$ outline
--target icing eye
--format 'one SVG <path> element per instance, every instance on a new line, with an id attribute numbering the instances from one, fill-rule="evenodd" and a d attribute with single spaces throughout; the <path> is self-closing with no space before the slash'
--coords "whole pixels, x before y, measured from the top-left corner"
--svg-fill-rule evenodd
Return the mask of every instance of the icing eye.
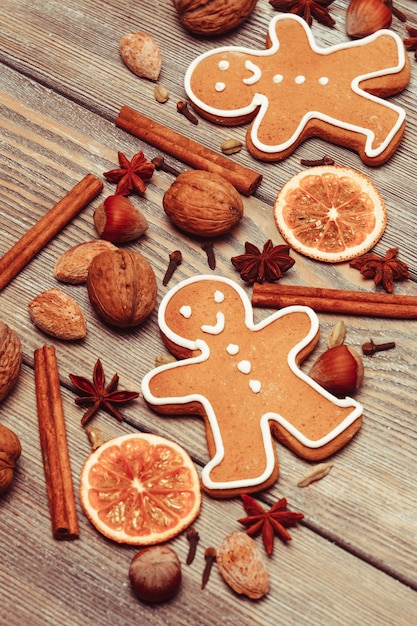
<path id="1" fill-rule="evenodd" d="M 276 84 L 278 84 L 282 82 L 284 77 L 280 74 L 275 74 L 273 78 L 273 82 Z"/>
<path id="2" fill-rule="evenodd" d="M 184 318 L 188 319 L 190 318 L 192 314 L 192 310 L 190 306 L 186 305 L 185 305 L 180 308 L 180 313 Z"/>
<path id="3" fill-rule="evenodd" d="M 222 71 L 228 70 L 230 66 L 230 64 L 228 61 L 224 60 L 223 60 L 218 63 L 218 68 Z"/>
<path id="4" fill-rule="evenodd" d="M 217 92 L 221 92 L 225 90 L 226 86 L 227 85 L 223 82 L 217 82 L 215 85 L 215 89 Z"/>
<path id="5" fill-rule="evenodd" d="M 214 295 L 214 300 L 216 303 L 220 303 L 224 301 L 224 294 L 220 291 L 217 290 Z"/>
<path id="6" fill-rule="evenodd" d="M 300 85 L 304 83 L 306 79 L 305 76 L 301 75 L 298 75 L 295 79 L 295 83 Z"/>
<path id="7" fill-rule="evenodd" d="M 329 78 L 324 76 L 320 78 L 318 82 L 319 82 L 320 85 L 327 85 L 329 81 Z"/>

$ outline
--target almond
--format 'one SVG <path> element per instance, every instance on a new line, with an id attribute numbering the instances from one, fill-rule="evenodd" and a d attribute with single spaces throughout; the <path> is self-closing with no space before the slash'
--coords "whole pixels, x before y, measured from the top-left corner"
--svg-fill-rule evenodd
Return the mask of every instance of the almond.
<path id="1" fill-rule="evenodd" d="M 226 583 L 238 594 L 243 594 L 252 599 L 258 599 L 265 595 L 269 590 L 269 576 L 262 556 L 254 540 L 243 532 L 233 532 L 225 538 L 216 551 L 216 559 L 219 570 Z"/>
<path id="2" fill-rule="evenodd" d="M 28 305 L 29 313 L 32 322 L 42 331 L 51 336 L 64 340 L 72 340 L 81 339 L 86 336 L 86 323 L 85 318 L 78 304 L 68 295 L 56 287 L 38 294 Z"/>
<path id="3" fill-rule="evenodd" d="M 161 70 L 162 60 L 161 53 L 155 40 L 150 34 L 142 32 L 136 32 L 123 35 L 119 43 L 119 49 L 121 57 L 128 69 L 138 76 L 155 81 L 158 79 Z"/>
<path id="4" fill-rule="evenodd" d="M 90 241 L 78 244 L 65 252 L 59 257 L 55 265 L 54 271 L 54 275 L 57 280 L 61 282 L 73 284 L 81 284 L 87 282 L 88 269 L 94 257 L 104 251 L 117 249 L 115 245 L 108 241 L 102 240 L 92 240 Z"/>

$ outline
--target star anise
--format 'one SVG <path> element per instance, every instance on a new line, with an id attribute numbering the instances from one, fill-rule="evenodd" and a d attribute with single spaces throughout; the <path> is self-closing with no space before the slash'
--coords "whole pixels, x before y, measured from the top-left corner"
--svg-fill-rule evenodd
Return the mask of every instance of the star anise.
<path id="1" fill-rule="evenodd" d="M 410 26 L 406 26 L 406 29 L 409 35 L 409 37 L 403 39 L 404 44 L 405 48 L 409 51 L 414 51 L 414 56 L 417 60 L 417 28 L 414 28 Z"/>
<path id="2" fill-rule="evenodd" d="M 73 384 L 83 396 L 75 398 L 75 403 L 80 406 L 90 406 L 81 419 L 81 424 L 84 425 L 102 408 L 118 420 L 122 421 L 123 417 L 120 411 L 113 405 L 126 403 L 138 397 L 139 392 L 123 391 L 117 391 L 119 376 L 115 374 L 108 385 L 105 384 L 105 377 L 101 361 L 98 359 L 94 367 L 92 382 L 83 376 L 69 375 Z"/>
<path id="3" fill-rule="evenodd" d="M 393 281 L 402 281 L 410 277 L 410 273 L 407 264 L 397 258 L 398 254 L 398 248 L 391 248 L 386 253 L 385 258 L 373 253 L 367 253 L 351 261 L 349 265 L 354 268 L 360 270 L 361 274 L 366 278 L 373 278 L 376 286 L 380 285 L 390 294 L 393 290 Z"/>
<path id="4" fill-rule="evenodd" d="M 142 151 L 135 154 L 129 162 L 128 158 L 119 150 L 118 157 L 120 168 L 114 169 L 104 173 L 106 180 L 113 183 L 117 183 L 116 194 L 125 196 L 134 191 L 142 195 L 146 189 L 146 181 L 150 180 L 155 170 L 155 165 L 147 160 Z"/>
<path id="5" fill-rule="evenodd" d="M 242 498 L 244 508 L 248 516 L 244 518 L 239 519 L 238 522 L 246 526 L 246 533 L 250 536 L 256 536 L 262 533 L 262 538 L 267 554 L 271 555 L 273 551 L 275 535 L 285 542 L 292 539 L 286 528 L 294 526 L 304 517 L 303 513 L 287 511 L 287 502 L 286 498 L 280 498 L 267 512 L 253 497 L 243 493 Z"/>
<path id="6" fill-rule="evenodd" d="M 274 246 L 270 239 L 264 245 L 262 251 L 252 243 L 248 242 L 245 243 L 245 253 L 231 258 L 232 264 L 239 272 L 242 279 L 247 282 L 252 283 L 274 282 L 280 279 L 284 273 L 294 265 L 295 260 L 289 256 L 290 248 L 287 244 Z"/>
<path id="7" fill-rule="evenodd" d="M 273 8 L 283 12 L 296 14 L 304 19 L 310 27 L 311 26 L 314 18 L 318 22 L 326 26 L 333 26 L 336 22 L 331 16 L 327 8 L 334 0 L 269 0 L 269 3 Z"/>

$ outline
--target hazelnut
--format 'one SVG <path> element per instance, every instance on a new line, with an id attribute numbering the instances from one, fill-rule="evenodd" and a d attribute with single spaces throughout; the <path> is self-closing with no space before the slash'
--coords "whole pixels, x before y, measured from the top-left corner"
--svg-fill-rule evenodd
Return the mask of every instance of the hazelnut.
<path id="1" fill-rule="evenodd" d="M 138 239 L 148 228 L 148 223 L 145 217 L 133 204 L 129 199 L 121 195 L 114 195 L 106 198 L 103 203 L 98 206 L 93 215 L 94 223 L 98 234 L 100 238 L 114 243 L 122 243 Z"/>
<path id="2" fill-rule="evenodd" d="M 103 252 L 94 258 L 90 265 L 87 280 L 88 295 L 92 305 L 96 312 L 103 321 L 111 325 L 122 328 L 129 328 L 141 324 L 151 313 L 156 305 L 157 287 L 155 274 L 149 262 L 140 253 L 124 249 Z"/>
<path id="3" fill-rule="evenodd" d="M 20 441 L 16 434 L 13 431 L 2 424 L 0 424 L 0 494 L 5 494 L 10 488 L 13 481 L 15 465 L 21 454 L 21 446 Z"/>
<path id="4" fill-rule="evenodd" d="M 392 19 L 392 11 L 391 6 L 383 0 L 351 0 L 346 11 L 346 31 L 349 36 L 353 38 L 362 38 L 370 35 L 381 29 L 390 27 Z"/>
<path id="5" fill-rule="evenodd" d="M 129 570 L 129 576 L 132 588 L 134 592 L 140 600 L 151 603 L 156 603 L 165 601 L 173 597 L 178 592 L 181 582 L 182 575 L 181 570 L 181 564 L 177 555 L 174 550 L 166 546 L 154 546 L 140 551 L 132 559 Z"/>
<path id="6" fill-rule="evenodd" d="M 22 353 L 21 343 L 17 334 L 4 322 L 0 321 L 0 401 L 2 401 L 10 392 L 16 383 L 21 369 Z"/>
<path id="7" fill-rule="evenodd" d="M 315 362 L 312 366 L 309 373 L 311 378 L 325 389 L 338 397 L 344 397 L 354 394 L 362 383 L 364 371 L 363 363 L 361 358 L 357 351 L 343 344 L 328 348 Z"/>

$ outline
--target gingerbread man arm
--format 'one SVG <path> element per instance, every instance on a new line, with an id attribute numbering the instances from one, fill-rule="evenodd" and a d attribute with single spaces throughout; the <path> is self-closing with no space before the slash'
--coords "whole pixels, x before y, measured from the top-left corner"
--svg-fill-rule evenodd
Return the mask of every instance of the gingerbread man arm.
<path id="1" fill-rule="evenodd" d="M 277 38 L 281 45 L 276 58 L 288 56 L 297 39 L 301 52 L 300 57 L 319 71 L 306 72 L 294 73 L 288 68 L 273 77 L 278 86 L 273 90 L 269 88 L 269 96 L 262 101 L 262 105 L 248 132 L 249 149 L 271 154 L 271 158 L 278 159 L 285 158 L 303 141 L 312 136 L 318 136 L 356 149 L 364 160 L 371 162 L 379 157 L 402 135 L 405 118 L 404 110 L 378 97 L 394 94 L 406 85 L 409 78 L 409 66 L 402 43 L 396 35 L 389 31 L 381 31 L 377 34 L 366 38 L 354 46 L 350 43 L 322 49 L 316 45 L 310 30 L 303 20 L 298 21 L 294 16 L 276 20 L 273 43 Z M 294 93 L 294 84 L 299 85 Z"/>

